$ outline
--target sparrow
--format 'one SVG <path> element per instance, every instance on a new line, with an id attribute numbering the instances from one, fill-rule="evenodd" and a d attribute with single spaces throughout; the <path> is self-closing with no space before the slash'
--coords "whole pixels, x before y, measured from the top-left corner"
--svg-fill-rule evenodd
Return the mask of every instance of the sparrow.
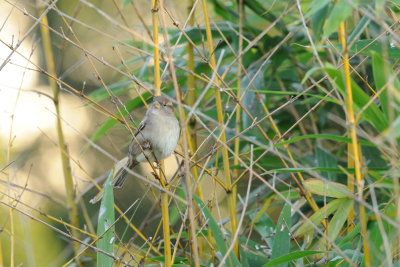
<path id="1" fill-rule="evenodd" d="M 157 162 L 169 156 L 174 150 L 177 144 L 180 134 L 180 128 L 179 123 L 174 113 L 174 108 L 171 102 L 166 98 L 162 96 L 155 96 L 154 101 L 146 113 L 142 121 L 136 130 L 133 138 L 129 146 L 128 162 L 125 167 L 132 170 L 139 163 L 147 161 L 146 157 L 152 162 Z M 121 168 L 117 173 L 111 184 L 115 188 L 121 188 L 127 176 L 127 171 L 125 168 Z"/>

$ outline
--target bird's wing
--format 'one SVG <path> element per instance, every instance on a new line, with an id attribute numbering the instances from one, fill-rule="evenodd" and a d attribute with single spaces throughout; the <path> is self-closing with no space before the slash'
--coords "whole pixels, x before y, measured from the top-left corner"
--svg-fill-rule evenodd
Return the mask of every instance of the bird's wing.
<path id="1" fill-rule="evenodd" d="M 146 125 L 146 120 L 143 120 L 139 125 L 136 130 L 134 134 L 136 136 L 138 136 L 141 131 L 143 131 Z"/>
<path id="2" fill-rule="evenodd" d="M 136 157 L 145 149 L 143 146 L 145 146 L 146 142 L 145 134 L 143 132 L 146 127 L 146 120 L 143 120 L 137 128 L 134 134 L 135 137 L 132 140 L 129 146 L 129 155 L 130 161 L 135 161 Z M 141 150 L 140 146 L 142 146 L 142 148 Z"/>

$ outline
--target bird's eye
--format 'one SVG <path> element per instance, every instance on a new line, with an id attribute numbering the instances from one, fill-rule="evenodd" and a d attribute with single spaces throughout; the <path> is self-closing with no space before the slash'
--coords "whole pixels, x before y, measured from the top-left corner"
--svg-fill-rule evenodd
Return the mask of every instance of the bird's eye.
<path id="1" fill-rule="evenodd" d="M 166 107 L 168 105 L 164 103 L 163 106 Z"/>

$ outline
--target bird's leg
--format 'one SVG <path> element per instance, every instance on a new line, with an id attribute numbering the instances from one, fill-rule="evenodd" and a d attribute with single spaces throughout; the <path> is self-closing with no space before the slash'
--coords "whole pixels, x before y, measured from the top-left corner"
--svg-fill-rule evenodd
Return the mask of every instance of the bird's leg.
<path id="1" fill-rule="evenodd" d="M 158 169 L 158 170 L 162 168 L 162 166 L 161 162 L 157 161 L 155 163 L 155 168 Z"/>

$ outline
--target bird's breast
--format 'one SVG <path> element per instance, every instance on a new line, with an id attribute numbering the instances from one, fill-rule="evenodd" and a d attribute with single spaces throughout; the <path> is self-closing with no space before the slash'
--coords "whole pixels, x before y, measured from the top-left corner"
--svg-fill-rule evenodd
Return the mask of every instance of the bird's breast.
<path id="1" fill-rule="evenodd" d="M 177 144 L 179 137 L 180 133 L 180 129 L 178 121 L 175 117 L 168 117 L 164 118 L 159 118 L 159 121 L 157 121 L 157 127 L 153 127 L 154 130 L 152 134 L 152 147 L 156 156 L 158 160 L 163 159 L 169 156 L 174 150 Z"/>

